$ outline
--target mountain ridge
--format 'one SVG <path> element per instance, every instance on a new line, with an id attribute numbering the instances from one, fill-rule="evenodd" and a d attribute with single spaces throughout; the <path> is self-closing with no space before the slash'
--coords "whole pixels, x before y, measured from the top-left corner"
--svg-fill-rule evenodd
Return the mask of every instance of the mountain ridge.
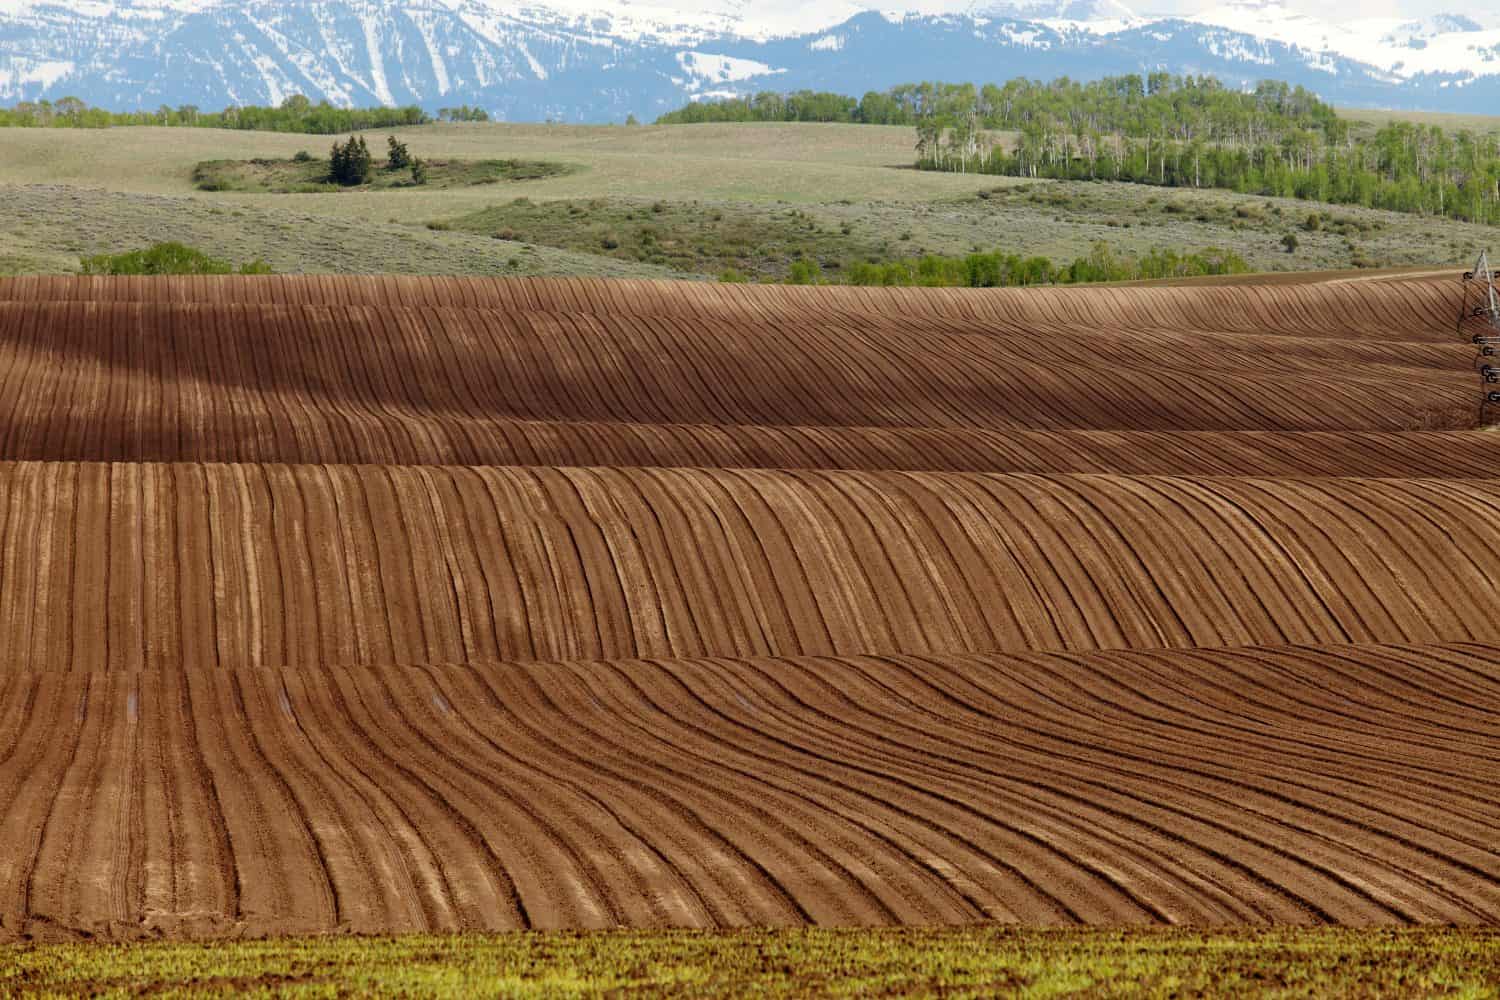
<path id="1" fill-rule="evenodd" d="M 53 0 L 0 0 L 0 103 L 75 96 L 120 111 L 187 103 L 213 109 L 235 104 L 274 104 L 296 92 L 339 105 L 418 104 L 429 110 L 462 103 L 484 107 L 499 119 L 589 122 L 647 118 L 692 100 L 741 95 L 759 90 L 825 89 L 857 94 L 919 79 L 1001 81 L 1018 76 L 1096 78 L 1101 75 L 1162 70 L 1216 75 L 1233 87 L 1271 78 L 1305 86 L 1331 102 L 1348 105 L 1453 111 L 1487 111 L 1500 95 L 1500 31 L 1460 15 L 1437 15 L 1420 20 L 1368 19 L 1342 28 L 1289 12 L 1276 2 L 1234 2 L 1188 17 L 1144 17 L 1116 0 L 1013 0 L 913 13 L 829 7 L 831 23 L 799 21 L 795 9 L 718 0 L 688 15 L 668 8 L 626 3 L 586 7 L 578 0 L 501 7 L 483 0 L 130 0 L 64 5 Z"/>

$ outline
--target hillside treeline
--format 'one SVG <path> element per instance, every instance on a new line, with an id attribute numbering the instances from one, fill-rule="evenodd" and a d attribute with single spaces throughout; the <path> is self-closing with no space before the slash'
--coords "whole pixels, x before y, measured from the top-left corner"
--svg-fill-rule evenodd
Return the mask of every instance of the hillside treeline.
<path id="1" fill-rule="evenodd" d="M 1038 124 L 1139 136 L 1162 130 L 1184 138 L 1207 132 L 1211 125 L 1232 125 L 1236 138 L 1253 143 L 1267 134 L 1291 128 L 1316 130 L 1342 137 L 1348 128 L 1332 109 L 1303 88 L 1267 81 L 1248 92 L 1231 90 L 1212 77 L 1176 77 L 1162 72 L 1146 76 L 1130 75 L 1086 83 L 1063 78 L 1050 82 L 1016 79 L 1004 84 L 907 83 L 856 97 L 806 90 L 784 93 L 766 91 L 747 98 L 695 102 L 658 118 L 659 125 L 719 122 L 832 122 L 915 126 L 939 121 L 949 128 L 965 125 L 976 129 L 1015 130 Z"/>
<path id="2" fill-rule="evenodd" d="M 425 124 L 434 121 L 488 121 L 489 115 L 482 109 L 465 106 L 440 110 L 435 120 L 418 106 L 357 108 L 338 108 L 325 101 L 315 103 L 303 95 L 292 95 L 277 106 L 232 106 L 213 113 L 188 104 L 174 108 L 164 105 L 153 111 L 113 112 L 90 106 L 78 98 L 67 97 L 54 101 L 21 102 L 9 109 L 0 109 L 0 127 L 101 128 L 127 126 L 200 127 L 328 135 L 355 131 Z"/>
<path id="3" fill-rule="evenodd" d="M 1303 89 L 1269 81 L 1246 93 L 1231 91 L 1213 79 L 1152 74 L 1142 87 L 1139 77 L 1110 78 L 1086 85 L 1064 80 L 1047 85 L 955 90 L 917 122 L 916 150 L 919 167 L 1035 178 L 1116 180 L 1170 187 L 1220 188 L 1247 194 L 1295 198 L 1492 223 L 1500 222 L 1500 141 L 1492 136 L 1395 121 L 1370 136 L 1356 136 L 1347 121 Z M 1017 133 L 1004 141 L 989 130 L 993 121 Z"/>
<path id="4" fill-rule="evenodd" d="M 1222 188 L 1246 194 L 1295 198 L 1500 224 L 1500 138 L 1397 121 L 1362 137 L 1334 109 L 1303 88 L 1268 80 L 1247 91 L 1231 90 L 1213 77 L 1155 74 L 1113 77 L 1086 83 L 1065 78 L 1049 82 L 1017 80 L 1001 85 L 909 83 L 859 98 L 805 91 L 695 104 L 661 117 L 663 122 L 762 121 L 820 121 L 915 126 L 917 165 L 922 168 L 1036 178 L 1117 180 L 1168 187 Z"/>
<path id="5" fill-rule="evenodd" d="M 953 150 L 954 131 L 928 130 L 919 142 L 919 166 L 930 169 L 963 170 L 1031 178 L 1116 180 L 1171 187 L 1222 188 L 1245 194 L 1286 197 L 1490 223 L 1500 222 L 1500 144 L 1496 137 L 1396 121 L 1366 139 L 1330 142 L 1313 133 L 1293 130 L 1250 145 L 1200 137 L 1184 140 L 1159 133 L 1140 136 L 1071 132 L 1045 126 L 1025 130 L 1009 149 L 996 142 L 963 140 L 966 152 Z"/>

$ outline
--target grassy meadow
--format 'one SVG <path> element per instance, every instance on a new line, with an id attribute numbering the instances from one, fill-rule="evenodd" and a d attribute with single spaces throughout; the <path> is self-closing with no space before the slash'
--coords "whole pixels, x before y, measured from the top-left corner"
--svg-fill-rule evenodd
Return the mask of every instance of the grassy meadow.
<path id="1" fill-rule="evenodd" d="M 766 930 L 731 932 L 610 932 L 243 941 L 211 943 L 70 944 L 0 947 L 0 995 L 332 997 L 354 995 L 547 997 L 669 995 L 704 997 L 909 996 L 1294 997 L 1349 996 L 1486 998 L 1500 996 L 1500 935 L 1490 931 L 1305 929 L 1205 932 L 1178 930 L 1063 930 L 980 927 L 936 930 Z"/>
<path id="2" fill-rule="evenodd" d="M 304 203 L 262 196 L 245 196 L 270 205 L 193 197 L 136 194 L 60 186 L 0 187 L 7 211 L 0 215 L 0 274 L 76 272 L 81 256 L 132 251 L 162 240 L 176 240 L 238 265 L 261 258 L 281 273 L 394 273 L 480 275 L 572 274 L 607 277 L 674 277 L 668 269 L 519 242 L 505 242 L 471 233 L 439 232 L 377 218 L 361 219 L 312 211 Z M 362 194 L 333 194 L 320 197 L 360 201 Z"/>
<path id="3" fill-rule="evenodd" d="M 292 159 L 209 160 L 197 165 L 193 174 L 195 186 L 199 191 L 262 194 L 357 193 L 360 188 L 342 186 L 331 180 L 329 160 L 301 151 Z M 410 167 L 392 168 L 378 159 L 363 190 L 382 190 L 425 187 L 436 190 L 539 180 L 569 172 L 569 168 L 561 164 L 515 160 L 434 160 L 424 162 L 424 178 L 419 183 Z"/>
<path id="4" fill-rule="evenodd" d="M 486 184 L 461 174 L 426 186 L 389 185 L 352 191 L 320 189 L 312 177 L 284 175 L 297 152 L 324 159 L 332 136 L 137 127 L 104 130 L 8 129 L 0 146 L 0 192 L 9 210 L 0 217 L 0 273 L 74 270 L 81 256 L 129 251 L 163 239 L 179 240 L 234 263 L 262 256 L 277 271 L 596 275 L 713 278 L 730 268 L 753 278 L 780 280 L 799 256 L 816 261 L 830 278 L 853 261 L 995 250 L 1068 262 L 1102 239 L 1127 255 L 1162 247 L 1185 253 L 1218 246 L 1238 253 L 1258 272 L 1466 264 L 1490 241 L 1490 228 L 1394 213 L 1201 191 L 1089 182 L 1043 182 L 912 170 L 914 130 L 898 127 L 821 124 L 606 126 L 441 124 L 395 130 L 414 155 L 432 162 L 549 164 L 548 170 L 517 171 Z M 200 191 L 203 165 L 217 161 L 230 178 L 220 191 Z M 378 161 L 386 133 L 368 133 Z M 1295 253 L 1284 249 L 1288 233 L 1298 238 Z"/>
<path id="5" fill-rule="evenodd" d="M 1396 121 L 1408 121 L 1423 125 L 1435 125 L 1450 131 L 1469 130 L 1478 134 L 1491 133 L 1500 133 L 1500 117 L 1468 113 L 1365 109 L 1357 108 L 1339 108 L 1337 114 L 1354 122 L 1359 132 L 1372 133 L 1381 127 Z"/>

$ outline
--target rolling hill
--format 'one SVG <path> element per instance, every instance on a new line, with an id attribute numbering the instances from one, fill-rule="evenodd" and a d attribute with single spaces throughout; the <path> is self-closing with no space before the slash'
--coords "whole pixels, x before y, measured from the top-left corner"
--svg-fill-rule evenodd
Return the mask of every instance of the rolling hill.
<path id="1" fill-rule="evenodd" d="M 0 802 L 0 939 L 121 938 L 545 928 L 1030 924 L 1488 924 L 1500 918 L 1500 787 L 1493 768 L 1500 656 L 1496 609 L 1500 436 L 1479 426 L 1455 275 L 1010 291 L 761 287 L 637 281 L 301 277 L 157 279 L 0 278 Z"/>

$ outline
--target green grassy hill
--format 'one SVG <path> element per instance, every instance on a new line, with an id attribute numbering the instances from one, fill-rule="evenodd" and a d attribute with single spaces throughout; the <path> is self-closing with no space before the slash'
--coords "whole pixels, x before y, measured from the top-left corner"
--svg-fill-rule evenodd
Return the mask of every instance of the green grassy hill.
<path id="1" fill-rule="evenodd" d="M 231 261 L 263 257 L 279 271 L 715 276 L 727 267 L 768 279 L 784 278 L 793 259 L 806 255 L 833 277 L 852 260 L 997 250 L 1069 261 L 1104 239 L 1122 253 L 1225 247 L 1261 271 L 1460 264 L 1490 243 L 1490 228 L 1398 214 L 1207 191 L 1169 190 L 1127 184 L 1037 182 L 912 170 L 914 132 L 909 128 L 827 124 L 744 124 L 618 127 L 484 124 L 422 126 L 397 132 L 417 156 L 458 161 L 517 160 L 563 164 L 568 170 L 555 176 L 487 184 L 288 194 L 201 191 L 192 176 L 203 161 L 289 158 L 301 150 L 325 157 L 327 137 L 192 129 L 11 129 L 0 144 L 0 193 L 10 210 L 0 217 L 0 272 L 73 270 L 81 256 L 130 250 L 161 239 L 179 240 Z M 1286 234 L 1297 235 L 1297 252 L 1284 251 Z M 384 148 L 384 133 L 371 133 L 372 148 Z"/>

